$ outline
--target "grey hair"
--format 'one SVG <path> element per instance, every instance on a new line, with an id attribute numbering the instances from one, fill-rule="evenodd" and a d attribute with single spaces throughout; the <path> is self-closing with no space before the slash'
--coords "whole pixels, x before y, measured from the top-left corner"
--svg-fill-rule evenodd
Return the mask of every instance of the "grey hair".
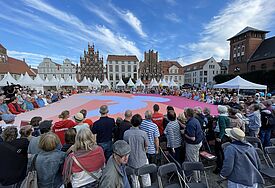
<path id="1" fill-rule="evenodd" d="M 130 110 L 126 110 L 124 115 L 125 115 L 126 118 L 128 118 L 132 117 L 132 111 Z"/>
<path id="2" fill-rule="evenodd" d="M 145 113 L 145 119 L 152 119 L 152 112 L 149 110 L 148 109 Z"/>

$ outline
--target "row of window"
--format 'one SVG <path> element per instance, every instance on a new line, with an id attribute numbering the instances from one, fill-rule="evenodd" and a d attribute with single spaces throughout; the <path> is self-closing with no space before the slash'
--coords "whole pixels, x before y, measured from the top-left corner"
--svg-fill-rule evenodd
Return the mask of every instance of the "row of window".
<path id="1" fill-rule="evenodd" d="M 172 80 L 177 81 L 177 80 L 181 81 L 182 80 L 182 76 L 174 76 L 174 79 L 173 76 L 165 76 L 165 80 L 169 81 L 167 80 L 171 81 Z"/>
<path id="2" fill-rule="evenodd" d="M 138 63 L 134 61 L 134 62 L 129 61 L 127 62 L 126 63 L 131 64 L 137 65 L 136 64 Z M 111 61 L 107 63 L 112 64 L 114 64 L 112 63 L 118 64 L 118 61 Z M 123 64 L 126 62 L 123 61 L 121 61 L 121 64 Z"/>
<path id="3" fill-rule="evenodd" d="M 126 65 L 125 67 L 125 65 L 121 65 L 120 68 L 119 68 L 119 65 L 115 65 L 115 72 L 119 72 L 119 69 L 122 71 L 120 72 L 125 72 Z M 128 72 L 132 72 L 132 65 L 128 65 L 127 68 Z M 113 72 L 113 65 L 109 65 L 109 72 Z M 133 67 L 133 72 L 137 72 L 137 67 L 135 64 Z"/>
<path id="4" fill-rule="evenodd" d="M 120 80 L 120 78 L 119 74 L 115 74 L 115 80 Z M 110 74 L 109 80 L 112 81 L 114 80 L 114 78 L 113 74 Z M 128 75 L 127 74 L 122 74 L 121 78 L 123 79 L 124 78 L 128 77 Z M 133 79 L 135 79 L 136 81 L 137 77 L 137 73 L 134 73 L 133 75 Z M 130 74 L 129 77 L 130 76 L 131 76 Z"/>
<path id="5" fill-rule="evenodd" d="M 264 63 L 262 64 L 261 65 L 261 70 L 266 70 L 267 69 L 267 65 Z M 251 71 L 256 71 L 256 66 L 255 65 L 251 65 L 250 69 L 251 67 Z M 275 61 L 273 64 L 273 70 L 275 67 Z"/>

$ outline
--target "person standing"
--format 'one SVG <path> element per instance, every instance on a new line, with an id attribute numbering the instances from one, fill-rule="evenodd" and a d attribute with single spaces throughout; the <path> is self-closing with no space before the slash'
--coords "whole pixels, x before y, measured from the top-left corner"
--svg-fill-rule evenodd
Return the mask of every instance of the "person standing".
<path id="1" fill-rule="evenodd" d="M 253 104 L 253 105 L 249 107 L 250 112 L 247 116 L 247 117 L 249 120 L 249 126 L 248 124 L 249 130 L 249 136 L 255 137 L 259 137 L 258 136 L 260 130 L 261 124 L 261 116 L 260 109 L 258 104 Z"/>
<path id="2" fill-rule="evenodd" d="M 224 149 L 224 160 L 222 169 L 220 175 L 223 179 L 228 179 L 228 188 L 239 188 L 243 187 L 248 188 L 257 188 L 260 184 L 264 184 L 264 179 L 259 171 L 260 167 L 260 160 L 258 155 L 254 147 L 249 143 L 244 141 L 245 133 L 241 129 L 237 128 L 230 128 L 225 130 L 226 134 L 232 139 L 232 143 Z"/>
<path id="3" fill-rule="evenodd" d="M 130 146 L 132 152 L 130 156 L 129 157 L 128 166 L 133 167 L 131 168 L 137 169 L 149 163 L 146 154 L 146 153 L 148 146 L 149 140 L 146 132 L 139 129 L 139 127 L 142 121 L 142 117 L 138 114 L 136 114 L 132 117 L 131 121 L 132 127 L 124 133 L 124 139 Z M 141 186 L 144 187 L 151 186 L 150 176 L 151 175 L 148 174 L 141 176 L 143 185 Z M 140 187 L 139 180 L 138 182 L 138 177 L 134 175 L 132 175 L 132 182 L 135 188 Z"/>
<path id="4" fill-rule="evenodd" d="M 122 121 L 121 122 L 120 124 L 116 126 L 116 136 L 115 141 L 118 140 L 123 140 L 124 135 L 125 131 L 129 130 L 132 126 L 131 121 L 130 123 L 132 116 L 132 111 L 130 110 L 126 110 L 124 115 L 125 117 L 126 118 Z"/>
<path id="5" fill-rule="evenodd" d="M 186 148 L 186 152 L 185 157 L 186 161 L 194 162 L 198 162 L 199 160 L 199 151 L 202 145 L 202 142 L 204 138 L 204 134 L 201 128 L 200 122 L 194 117 L 194 113 L 193 109 L 189 108 L 188 107 L 185 111 L 185 115 L 187 119 L 186 127 L 184 137 L 185 135 Z M 199 174 L 195 173 L 195 180 L 198 180 L 198 175 Z"/>
<path id="6" fill-rule="evenodd" d="M 159 113 L 159 106 L 158 104 L 154 104 L 153 109 L 154 113 L 152 115 L 152 122 L 156 124 L 158 127 L 160 135 L 160 141 L 161 139 L 161 138 L 164 134 L 164 115 L 161 113 Z"/>
<path id="7" fill-rule="evenodd" d="M 106 161 L 108 160 L 112 153 L 112 138 L 113 130 L 115 126 L 115 120 L 112 118 L 108 117 L 108 111 L 109 113 L 108 106 L 104 105 L 102 105 L 99 111 L 101 115 L 100 119 L 94 122 L 94 124 L 91 129 L 92 133 L 95 134 L 96 134 L 96 140 L 99 146 L 100 146 L 103 148 Z"/>
<path id="8" fill-rule="evenodd" d="M 158 128 L 156 124 L 152 122 L 152 112 L 149 110 L 148 109 L 145 113 L 145 120 L 143 120 L 140 126 L 140 129 L 146 132 L 149 140 L 147 155 L 150 164 L 151 163 L 157 163 L 156 158 L 156 156 L 159 152 L 159 136 L 160 136 Z"/>
<path id="9" fill-rule="evenodd" d="M 109 158 L 106 166 L 103 171 L 101 179 L 99 184 L 99 188 L 130 188 L 130 186 L 126 173 L 125 169 L 125 165 L 127 164 L 131 150 L 131 149 L 130 145 L 125 141 L 123 140 L 119 140 L 114 143 L 113 148 L 113 153 L 111 157 Z"/>

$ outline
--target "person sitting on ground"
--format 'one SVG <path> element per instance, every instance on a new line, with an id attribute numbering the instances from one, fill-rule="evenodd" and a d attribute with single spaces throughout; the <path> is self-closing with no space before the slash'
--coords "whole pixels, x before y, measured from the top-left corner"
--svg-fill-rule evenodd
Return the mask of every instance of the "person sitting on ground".
<path id="1" fill-rule="evenodd" d="M 33 128 L 32 136 L 35 136 L 36 137 L 40 135 L 41 133 L 40 134 L 39 124 L 42 120 L 42 117 L 38 116 L 36 116 L 32 118 L 30 122 L 30 126 L 31 124 Z"/>
<path id="2" fill-rule="evenodd" d="M 81 129 L 84 128 L 90 128 L 88 124 L 87 123 L 83 123 L 84 117 L 82 113 L 78 113 L 74 115 L 73 119 L 75 120 L 75 124 L 74 128 L 75 128 L 77 132 Z"/>
<path id="3" fill-rule="evenodd" d="M 71 182 L 73 188 L 82 187 L 96 187 L 100 178 L 102 174 L 102 168 L 104 167 L 105 161 L 104 153 L 102 148 L 96 144 L 95 134 L 94 136 L 91 131 L 87 128 L 83 128 L 78 131 L 76 137 L 73 151 L 66 159 L 64 166 L 63 172 L 64 180 L 65 184 Z"/>
<path id="4" fill-rule="evenodd" d="M 130 145 L 131 151 L 132 151 L 130 156 L 129 157 L 128 166 L 133 167 L 131 168 L 137 169 L 147 164 L 149 164 L 149 162 L 147 158 L 146 153 L 148 146 L 149 140 L 146 132 L 139 129 L 139 125 L 140 126 L 142 121 L 142 117 L 138 114 L 136 114 L 132 117 L 131 121 L 132 127 L 124 133 L 124 140 Z M 146 173 L 146 175 L 141 176 L 142 180 L 142 187 L 152 186 L 151 185 L 150 175 Z M 140 187 L 138 179 L 138 176 L 134 175 L 131 175 L 133 188 L 134 187 Z"/>
<path id="5" fill-rule="evenodd" d="M 8 107 L 4 100 L 6 98 L 4 96 L 0 96 L 0 115 L 1 117 L 6 116 L 12 116 L 14 115 L 10 112 Z"/>
<path id="6" fill-rule="evenodd" d="M 41 94 L 39 94 L 36 100 L 37 105 L 38 103 L 39 108 L 44 107 L 45 107 L 45 101 L 43 99 L 43 95 Z"/>
<path id="7" fill-rule="evenodd" d="M 104 168 L 102 176 L 100 181 L 99 188 L 114 188 L 112 187 L 121 188 L 130 188 L 130 186 L 125 169 L 125 165 L 128 163 L 128 159 L 131 151 L 131 147 L 130 146 L 126 141 L 122 140 L 119 140 L 114 143 L 113 148 L 113 153 L 111 157 L 108 160 L 106 167 Z"/>
<path id="8" fill-rule="evenodd" d="M 31 97 L 29 96 L 27 96 L 24 101 L 23 105 L 23 109 L 27 111 L 35 110 L 34 109 L 34 107 L 32 102 L 31 101 Z"/>
<path id="9" fill-rule="evenodd" d="M 12 114 L 19 114 L 23 112 L 24 112 L 26 111 L 22 109 L 17 102 L 18 100 L 18 98 L 16 97 L 11 97 L 11 102 L 8 104 L 9 110 Z"/>
<path id="10" fill-rule="evenodd" d="M 87 110 L 83 109 L 79 112 L 83 114 L 84 118 L 84 119 L 83 123 L 87 123 L 90 127 L 90 129 L 93 125 L 93 121 L 90 119 L 85 117 L 87 117 Z"/>
<path id="11" fill-rule="evenodd" d="M 73 127 L 75 126 L 75 122 L 69 119 L 70 117 L 70 112 L 66 110 L 64 111 L 58 116 L 61 120 L 55 123 L 53 127 L 52 128 L 53 132 L 58 136 L 60 140 L 62 145 L 65 143 L 64 135 L 65 130 L 69 130 L 68 129 Z"/>
<path id="12" fill-rule="evenodd" d="M 105 157 L 105 158 L 107 161 L 112 154 L 112 140 L 113 132 L 115 125 L 115 120 L 112 118 L 108 117 L 108 111 L 109 113 L 108 106 L 104 105 L 103 104 L 100 108 L 99 113 L 100 111 L 101 116 L 99 120 L 95 121 L 93 126 L 91 129 L 94 135 L 95 133 L 96 137 L 98 146 L 99 145 L 103 148 Z"/>
<path id="13" fill-rule="evenodd" d="M 129 130 L 132 125 L 130 121 L 131 121 L 132 115 L 132 111 L 130 110 L 126 110 L 124 115 L 125 117 L 125 119 L 121 122 L 119 126 L 115 126 L 117 127 L 116 133 L 117 135 L 117 140 L 123 140 L 123 138 L 125 131 Z"/>
<path id="14" fill-rule="evenodd" d="M 228 179 L 228 188 L 244 187 L 249 188 L 255 188 L 259 186 L 259 184 L 264 184 L 264 180 L 260 172 L 260 165 L 261 163 L 258 155 L 255 149 L 252 145 L 245 141 L 245 133 L 238 128 L 230 128 L 225 130 L 226 134 L 232 139 L 232 143 L 224 149 L 224 159 L 222 169 L 220 175 L 223 179 Z M 248 174 L 250 175 L 243 175 Z"/>
<path id="15" fill-rule="evenodd" d="M 35 168 L 37 172 L 38 187 L 40 188 L 59 187 L 63 184 L 62 175 L 62 169 L 66 155 L 66 153 L 56 149 L 60 143 L 60 141 L 56 134 L 52 133 L 53 132 L 49 132 L 42 135 L 41 136 L 38 146 L 41 151 L 37 154 L 35 164 Z M 34 154 L 29 160 L 28 165 L 30 166 L 35 156 Z"/>
<path id="16" fill-rule="evenodd" d="M 26 175 L 27 165 L 28 160 L 27 155 L 27 150 L 29 142 L 26 138 L 21 138 L 17 139 L 18 135 L 18 131 L 16 127 L 17 126 L 10 126 L 6 128 L 5 128 L 1 135 L 3 139 L 3 142 L 0 142 L 0 154 L 1 152 L 0 159 L 0 187 L 4 186 L 11 187 L 19 187 L 21 182 L 22 182 Z"/>

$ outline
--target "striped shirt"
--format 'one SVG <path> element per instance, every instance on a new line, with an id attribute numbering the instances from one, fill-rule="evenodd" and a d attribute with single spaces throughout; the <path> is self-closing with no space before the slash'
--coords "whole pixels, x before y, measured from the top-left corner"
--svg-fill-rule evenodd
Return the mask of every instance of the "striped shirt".
<path id="1" fill-rule="evenodd" d="M 148 136 L 149 142 L 148 149 L 147 153 L 150 154 L 154 154 L 156 153 L 156 149 L 154 141 L 154 139 L 159 137 L 160 135 L 157 125 L 150 120 L 143 120 L 140 126 L 140 129 L 146 132 Z"/>
<path id="2" fill-rule="evenodd" d="M 177 120 L 173 121 L 170 121 L 167 125 L 164 131 L 165 136 L 166 134 L 167 140 L 167 147 L 172 148 L 177 148 L 181 146 L 182 140 L 180 129 L 180 126 Z"/>

